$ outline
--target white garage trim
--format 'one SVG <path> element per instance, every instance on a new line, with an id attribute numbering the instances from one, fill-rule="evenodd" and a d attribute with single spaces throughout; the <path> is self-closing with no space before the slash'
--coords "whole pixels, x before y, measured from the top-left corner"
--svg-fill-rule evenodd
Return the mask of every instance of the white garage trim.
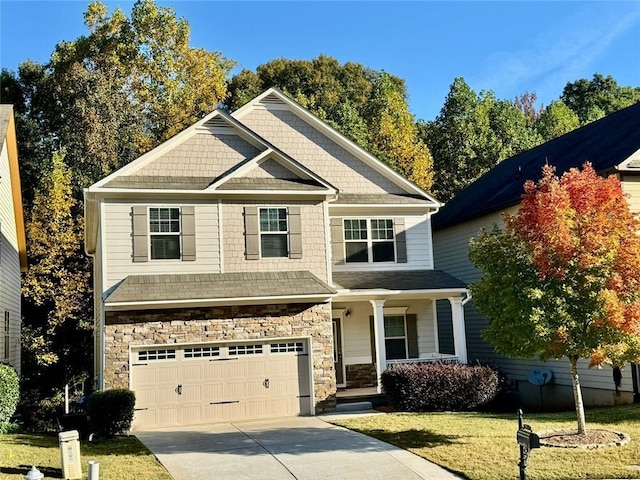
<path id="1" fill-rule="evenodd" d="M 295 415 L 314 415 L 314 393 L 312 359 L 312 340 L 309 336 L 268 338 L 237 341 L 135 345 L 129 345 L 129 386 L 136 394 L 136 413 L 133 428 L 150 428 Z"/>

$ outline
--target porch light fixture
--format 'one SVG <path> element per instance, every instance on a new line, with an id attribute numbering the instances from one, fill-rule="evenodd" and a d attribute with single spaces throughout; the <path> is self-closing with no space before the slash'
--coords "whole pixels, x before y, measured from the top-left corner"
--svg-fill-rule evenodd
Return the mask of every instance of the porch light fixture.
<path id="1" fill-rule="evenodd" d="M 349 309 L 346 309 L 344 313 L 345 317 L 348 318 L 351 316 L 351 313 Z"/>

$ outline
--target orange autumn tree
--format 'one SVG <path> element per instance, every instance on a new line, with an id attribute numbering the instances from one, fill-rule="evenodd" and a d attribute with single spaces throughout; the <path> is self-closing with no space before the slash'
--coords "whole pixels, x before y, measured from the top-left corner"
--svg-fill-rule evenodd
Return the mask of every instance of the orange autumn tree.
<path id="1" fill-rule="evenodd" d="M 497 352 L 511 357 L 528 358 L 537 356 L 542 360 L 565 357 L 570 361 L 579 435 L 586 432 L 584 410 L 577 365 L 579 358 L 590 358 L 590 367 L 600 367 L 605 364 L 622 367 L 626 362 L 640 360 L 640 222 L 630 211 L 619 181 L 613 176 L 604 178 L 597 175 L 589 162 L 581 169 L 571 169 L 558 178 L 553 167 L 545 166 L 540 182 L 526 181 L 518 214 L 504 215 L 505 229 L 494 228 L 471 240 L 470 260 L 483 271 L 480 281 L 471 287 L 475 303 L 490 323 L 483 334 L 493 345 Z"/>

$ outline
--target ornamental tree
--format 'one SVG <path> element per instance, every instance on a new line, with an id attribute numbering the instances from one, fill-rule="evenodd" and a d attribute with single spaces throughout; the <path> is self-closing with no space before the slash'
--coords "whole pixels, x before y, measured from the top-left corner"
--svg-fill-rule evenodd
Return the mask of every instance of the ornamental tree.
<path id="1" fill-rule="evenodd" d="M 640 360 L 640 223 L 630 210 L 617 177 L 604 178 L 597 175 L 589 162 L 581 169 L 571 169 L 558 178 L 553 167 L 545 165 L 540 182 L 526 181 L 518 214 L 503 216 L 506 228 L 482 232 L 472 241 L 469 255 L 472 262 L 482 269 L 482 278 L 471 287 L 475 304 L 490 322 L 483 334 L 499 353 L 511 357 L 567 358 L 570 363 L 579 434 L 586 433 L 584 412 L 577 365 L 579 358 L 590 358 L 590 367 L 600 367 L 606 364 L 621 368 L 626 362 Z"/>

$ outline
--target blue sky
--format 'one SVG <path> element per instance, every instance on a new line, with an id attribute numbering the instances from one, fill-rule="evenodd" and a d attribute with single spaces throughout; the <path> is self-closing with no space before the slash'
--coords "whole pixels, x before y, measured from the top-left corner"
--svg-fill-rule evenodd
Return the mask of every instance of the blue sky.
<path id="1" fill-rule="evenodd" d="M 577 2 L 536 1 L 466 2 L 459 1 L 369 2 L 318 1 L 310 2 L 269 1 L 255 2 L 233 1 L 226 2 L 174 0 L 156 2 L 163 6 L 171 5 L 180 17 L 184 17 L 191 25 L 191 45 L 217 51 L 238 62 L 238 68 L 252 69 L 275 58 L 310 59 L 322 53 L 336 58 L 341 62 L 353 61 L 400 76 L 406 80 L 411 110 L 419 118 L 430 120 L 437 116 L 455 76 L 462 76 L 475 91 L 493 90 L 498 98 L 511 99 L 525 91 L 536 92 L 540 103 L 546 104 L 559 97 L 565 84 L 580 78 L 591 78 L 595 72 L 613 76 L 620 85 L 640 86 L 640 1 Z M 21 61 L 28 59 L 46 62 L 58 40 L 72 40 L 85 33 L 82 15 L 88 3 L 84 1 L 58 1 L 0 0 L 0 66 L 14 70 Z M 119 4 L 127 14 L 134 2 L 107 2 L 111 10 Z"/>

